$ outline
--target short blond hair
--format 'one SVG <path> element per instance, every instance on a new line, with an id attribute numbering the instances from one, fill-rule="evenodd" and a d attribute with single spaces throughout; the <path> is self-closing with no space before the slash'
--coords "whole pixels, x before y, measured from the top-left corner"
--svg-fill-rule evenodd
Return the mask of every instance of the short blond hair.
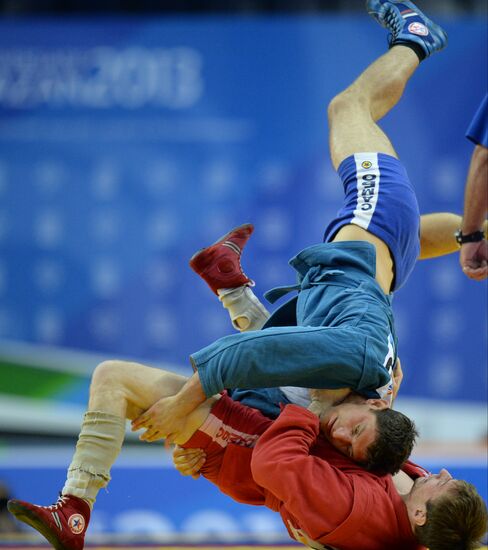
<path id="1" fill-rule="evenodd" d="M 427 520 L 425 524 L 417 527 L 415 533 L 419 542 L 431 550 L 472 550 L 479 547 L 480 541 L 487 530 L 488 514 L 485 502 L 472 484 L 462 480 L 457 480 L 455 487 L 446 494 L 427 502 Z"/>

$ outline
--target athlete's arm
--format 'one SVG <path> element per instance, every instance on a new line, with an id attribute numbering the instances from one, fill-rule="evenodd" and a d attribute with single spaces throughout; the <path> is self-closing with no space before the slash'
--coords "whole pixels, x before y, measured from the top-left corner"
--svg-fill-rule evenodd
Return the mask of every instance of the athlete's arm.
<path id="1" fill-rule="evenodd" d="M 376 389 L 389 384 L 390 376 L 386 369 L 378 368 L 378 359 L 369 353 L 370 339 L 354 327 L 272 327 L 259 331 L 236 334 L 222 338 L 191 356 L 195 372 L 176 395 L 162 399 L 132 422 L 132 430 L 146 428 L 148 432 L 143 439 L 153 441 L 153 434 L 173 440 L 184 422 L 185 417 L 208 398 L 228 388 L 266 388 L 287 385 L 309 388 L 325 389 L 335 389 L 347 387 L 364 395 L 377 396 Z"/>
<path id="2" fill-rule="evenodd" d="M 188 416 L 192 412 L 207 399 L 200 382 L 198 372 L 188 379 L 180 392 L 172 396 L 163 398 L 158 401 L 146 411 L 132 421 L 131 426 L 132 432 L 143 428 L 147 430 L 141 437 L 142 440 L 150 442 L 165 438 L 169 442 L 174 442 L 180 435 L 185 425 L 186 420 Z"/>
<path id="3" fill-rule="evenodd" d="M 327 411 L 330 407 L 341 403 L 351 394 L 352 390 L 349 388 L 343 388 L 334 390 L 322 389 L 310 389 L 310 397 L 311 401 L 308 409 L 320 418 L 323 413 Z"/>
<path id="4" fill-rule="evenodd" d="M 475 280 L 484 280 L 488 275 L 488 243 L 486 239 L 486 217 L 488 210 L 488 148 L 478 144 L 473 152 L 466 184 L 463 219 L 461 227 L 462 233 L 466 235 L 481 230 L 485 226 L 485 240 L 473 243 L 466 243 L 461 246 L 460 257 L 460 264 L 465 274 Z"/>
<path id="5" fill-rule="evenodd" d="M 460 250 L 455 238 L 455 232 L 461 228 L 463 220 L 461 216 L 453 213 L 442 212 L 427 214 L 421 216 L 420 231 L 420 252 L 419 259 L 429 259 L 453 253 Z M 488 237 L 488 221 L 485 220 L 481 226 L 485 234 L 485 238 Z M 463 228 L 464 234 L 469 232 Z"/>
<path id="6" fill-rule="evenodd" d="M 463 233 L 466 234 L 481 230 L 484 225 L 486 230 L 486 217 L 488 210 L 488 148 L 478 144 L 474 149 L 468 174 L 465 193 L 463 218 L 461 228 Z"/>
<path id="7" fill-rule="evenodd" d="M 176 445 L 173 451 L 173 463 L 177 471 L 184 476 L 190 476 L 194 479 L 198 479 L 200 476 L 200 471 L 206 460 L 206 453 L 201 449 L 183 448 L 177 445 Z"/>
<path id="8" fill-rule="evenodd" d="M 422 215 L 420 225 L 420 252 L 419 259 L 428 259 L 457 252 L 459 248 L 455 238 L 455 233 L 461 226 L 462 219 L 459 215 L 451 213 L 441 212 Z"/>
<path id="9" fill-rule="evenodd" d="M 391 407 L 393 408 L 394 402 L 399 392 L 400 388 L 403 378 L 403 373 L 400 360 L 398 357 L 396 364 L 393 370 L 393 390 Z"/>
<path id="10" fill-rule="evenodd" d="M 319 431 L 319 418 L 309 411 L 295 405 L 287 405 L 278 418 L 260 437 L 252 455 L 251 468 L 254 480 L 279 499 L 298 522 L 307 535 L 314 540 L 319 540 L 344 522 L 349 515 L 354 503 L 354 488 L 349 476 L 322 459 L 310 455 L 310 449 L 316 442 Z"/>

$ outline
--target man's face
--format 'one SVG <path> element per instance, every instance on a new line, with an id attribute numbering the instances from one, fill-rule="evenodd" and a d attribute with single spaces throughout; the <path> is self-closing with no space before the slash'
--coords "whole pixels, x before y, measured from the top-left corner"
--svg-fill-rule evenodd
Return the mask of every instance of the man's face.
<path id="1" fill-rule="evenodd" d="M 436 499 L 445 495 L 455 489 L 458 480 L 452 478 L 451 474 L 447 470 L 443 469 L 437 474 L 416 479 L 408 495 L 406 496 L 405 503 L 409 517 L 413 525 L 424 525 L 427 519 L 426 510 L 428 501 Z"/>
<path id="2" fill-rule="evenodd" d="M 450 473 L 447 470 L 443 469 L 437 474 L 416 479 L 408 496 L 408 499 L 426 503 L 427 501 L 443 495 L 447 491 L 455 486 L 457 480 L 453 479 Z"/>
<path id="3" fill-rule="evenodd" d="M 356 461 L 362 463 L 366 462 L 368 448 L 375 441 L 376 437 L 377 419 L 374 410 L 378 410 L 386 407 L 385 402 L 378 400 L 369 400 L 359 404 L 355 403 L 343 403 L 329 408 L 321 417 L 320 423 L 322 432 L 332 445 L 344 454 Z"/>

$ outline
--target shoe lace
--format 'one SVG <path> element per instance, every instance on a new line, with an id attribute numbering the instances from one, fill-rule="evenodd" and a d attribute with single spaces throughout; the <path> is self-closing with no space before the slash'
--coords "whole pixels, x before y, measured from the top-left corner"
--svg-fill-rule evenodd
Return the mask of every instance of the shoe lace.
<path id="1" fill-rule="evenodd" d="M 68 497 L 64 496 L 60 494 L 56 502 L 56 503 L 46 507 L 45 508 L 49 510 L 56 510 L 60 507 L 64 505 L 67 501 Z"/>
<path id="2" fill-rule="evenodd" d="M 391 34 L 394 40 L 401 31 L 403 27 L 403 19 L 398 14 L 396 8 L 388 6 L 384 14 L 383 18 L 385 22 L 387 27 L 391 30 Z"/>

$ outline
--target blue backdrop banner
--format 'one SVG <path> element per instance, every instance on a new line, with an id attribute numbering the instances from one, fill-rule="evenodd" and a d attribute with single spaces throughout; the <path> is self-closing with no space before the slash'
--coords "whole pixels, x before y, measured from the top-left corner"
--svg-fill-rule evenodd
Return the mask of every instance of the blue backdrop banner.
<path id="1" fill-rule="evenodd" d="M 232 330 L 219 302 L 187 266 L 192 253 L 239 223 L 253 221 L 257 228 L 242 261 L 247 273 L 257 281 L 258 295 L 274 285 L 293 282 L 293 273 L 285 264 L 299 249 L 321 240 L 323 229 L 341 205 L 342 188 L 328 158 L 326 103 L 355 78 L 360 70 L 386 49 L 386 33 L 365 15 L 315 18 L 157 18 L 0 21 L 0 336 L 5 339 L 38 343 L 186 364 L 190 353 Z M 486 88 L 486 21 L 465 18 L 445 21 L 451 40 L 447 51 L 422 64 L 399 106 L 383 123 L 417 188 L 422 211 L 461 211 L 465 177 L 472 147 L 463 134 Z M 455 255 L 421 265 L 395 299 L 402 362 L 405 370 L 404 395 L 483 401 L 486 397 L 486 289 L 464 278 Z"/>

